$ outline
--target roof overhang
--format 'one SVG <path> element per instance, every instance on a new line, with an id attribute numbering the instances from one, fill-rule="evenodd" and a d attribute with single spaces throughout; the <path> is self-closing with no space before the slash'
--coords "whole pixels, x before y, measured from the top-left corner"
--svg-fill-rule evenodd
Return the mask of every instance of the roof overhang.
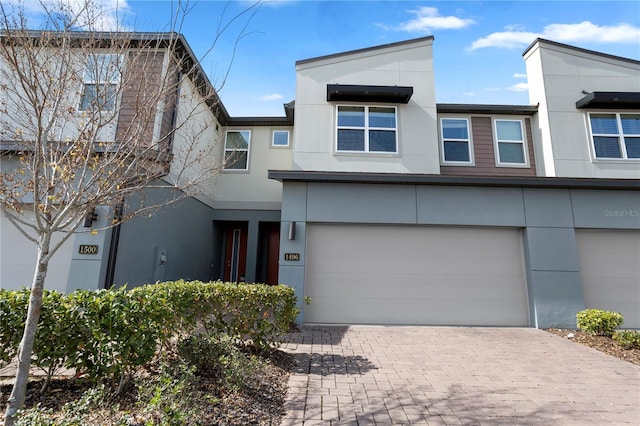
<path id="1" fill-rule="evenodd" d="M 451 186 L 531 188 L 594 189 L 608 189 L 640 191 L 640 182 L 636 179 L 570 178 L 544 177 L 465 176 L 451 176 L 427 174 L 351 172 L 338 172 L 287 170 L 268 170 L 268 178 L 282 182 L 327 183 L 418 185 Z"/>
<path id="2" fill-rule="evenodd" d="M 383 86 L 361 85 L 327 84 L 327 101 L 365 102 L 388 103 L 396 103 L 407 104 L 413 93 L 413 87 L 403 86 Z"/>
<path id="3" fill-rule="evenodd" d="M 597 92 L 588 93 L 588 94 L 576 102 L 576 108 L 581 109 L 589 108 L 612 109 L 640 109 L 640 92 Z"/>
<path id="4" fill-rule="evenodd" d="M 538 105 L 506 105 L 484 104 L 442 104 L 438 103 L 436 106 L 438 113 L 486 114 L 517 115 L 535 115 L 538 111 Z"/>

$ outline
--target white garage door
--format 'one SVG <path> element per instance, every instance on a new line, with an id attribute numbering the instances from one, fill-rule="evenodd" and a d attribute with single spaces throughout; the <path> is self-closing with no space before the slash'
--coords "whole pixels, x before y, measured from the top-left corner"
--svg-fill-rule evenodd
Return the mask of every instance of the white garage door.
<path id="1" fill-rule="evenodd" d="M 640 231 L 630 230 L 626 231 L 594 230 L 577 230 L 576 235 L 585 302 L 586 308 L 595 308 L 620 312 L 624 317 L 623 328 L 640 328 Z"/>
<path id="2" fill-rule="evenodd" d="M 528 314 L 523 262 L 521 231 L 513 229 L 395 226 L 310 224 L 307 228 L 306 279 L 305 295 L 311 297 L 312 303 L 305 307 L 305 323 L 358 324 L 493 325 L 528 326 Z"/>

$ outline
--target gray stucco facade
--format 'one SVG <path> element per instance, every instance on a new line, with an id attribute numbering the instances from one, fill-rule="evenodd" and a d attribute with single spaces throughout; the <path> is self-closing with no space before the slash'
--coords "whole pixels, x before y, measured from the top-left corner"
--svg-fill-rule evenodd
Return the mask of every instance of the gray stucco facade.
<path id="1" fill-rule="evenodd" d="M 445 179 L 436 177 L 412 183 L 410 177 L 402 177 L 398 183 L 381 183 L 379 178 L 365 175 L 349 177 L 349 183 L 343 176 L 329 175 L 320 177 L 298 173 L 273 171 L 270 177 L 283 180 L 282 229 L 286 230 L 295 221 L 296 240 L 289 240 L 284 230 L 281 237 L 280 276 L 282 281 L 295 288 L 300 300 L 305 293 L 305 269 L 306 225 L 313 223 L 340 223 L 483 227 L 508 227 L 522 230 L 530 321 L 528 325 L 541 328 L 552 327 L 575 327 L 575 314 L 585 306 L 576 238 L 576 231 L 582 229 L 625 230 L 637 232 L 640 228 L 640 192 L 636 182 L 611 180 L 607 188 L 597 189 L 592 188 L 593 181 L 534 178 L 528 180 L 498 179 L 481 186 L 468 179 L 466 185 L 459 180 L 453 185 Z M 284 253 L 300 253 L 300 261 L 286 261 Z M 304 323 L 304 305 L 300 305 L 303 311 L 299 320 Z M 395 175 L 387 180 L 393 182 Z"/>

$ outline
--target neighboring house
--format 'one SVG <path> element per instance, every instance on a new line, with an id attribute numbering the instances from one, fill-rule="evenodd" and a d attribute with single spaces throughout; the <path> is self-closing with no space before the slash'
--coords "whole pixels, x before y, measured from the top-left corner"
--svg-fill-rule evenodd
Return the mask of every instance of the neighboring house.
<path id="1" fill-rule="evenodd" d="M 640 62 L 537 39 L 525 53 L 532 105 L 458 105 L 435 103 L 431 37 L 398 43 L 297 62 L 295 143 L 292 169 L 270 171 L 270 178 L 283 182 L 282 227 L 280 280 L 296 288 L 298 295 L 311 297 L 312 303 L 303 307 L 302 321 L 312 323 L 419 324 L 560 327 L 575 326 L 575 313 L 589 306 L 623 312 L 626 327 L 640 327 Z"/>
<path id="2" fill-rule="evenodd" d="M 136 218 L 111 231 L 97 233 L 106 250 L 91 258 L 103 271 L 88 285 L 79 276 L 77 246 L 96 236 L 78 233 L 72 247 L 58 255 L 59 289 L 101 288 L 112 283 L 135 285 L 177 278 L 277 283 L 293 286 L 300 300 L 307 295 L 313 302 L 301 305 L 300 321 L 307 323 L 469 325 L 554 327 L 575 327 L 575 313 L 589 306 L 623 312 L 626 327 L 640 327 L 640 62 L 538 39 L 525 53 L 530 90 L 530 105 L 437 104 L 431 36 L 298 62 L 295 101 L 285 105 L 284 117 L 230 117 L 222 104 L 212 105 L 201 121 L 209 133 L 210 144 L 218 141 L 216 160 L 228 165 L 205 189 L 204 194 L 160 211 L 151 218 Z M 5 253 L 19 240 L 3 223 L 1 289 L 29 282 L 19 259 Z M 192 55 L 185 41 L 184 53 Z"/>

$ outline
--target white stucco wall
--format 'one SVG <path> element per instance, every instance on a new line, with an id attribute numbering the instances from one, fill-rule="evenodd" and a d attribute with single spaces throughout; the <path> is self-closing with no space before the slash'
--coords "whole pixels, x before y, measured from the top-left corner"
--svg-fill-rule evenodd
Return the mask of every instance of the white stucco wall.
<path id="1" fill-rule="evenodd" d="M 23 287 L 30 287 L 33 279 L 37 256 L 37 248 L 36 244 L 26 239 L 4 215 L 0 213 L 0 289 L 14 290 Z M 53 256 L 50 262 L 45 283 L 45 288 L 62 292 L 66 290 L 69 271 L 72 256 L 73 238 L 72 236 Z M 59 241 L 62 235 L 58 234 L 54 236 L 54 242 Z M 28 220 L 32 220 L 32 215 L 25 213 L 24 217 Z"/>
<path id="2" fill-rule="evenodd" d="M 195 184 L 198 192 L 208 197 L 214 197 L 213 183 L 211 179 L 221 167 L 224 131 L 218 122 L 209 106 L 205 103 L 203 98 L 189 79 L 185 79 L 180 86 L 177 111 L 175 120 L 176 130 L 173 136 L 173 146 L 172 150 L 174 157 L 171 167 L 171 172 L 168 179 L 173 183 L 178 179 L 181 186 Z M 159 126 L 155 133 L 159 136 Z"/>
<path id="3" fill-rule="evenodd" d="M 47 86 L 52 97 L 48 102 L 59 103 L 58 109 L 44 108 L 42 116 L 46 126 L 53 122 L 47 136 L 49 140 L 62 141 L 76 138 L 80 132 L 87 124 L 87 114 L 79 110 L 83 94 L 83 82 L 87 53 L 81 49 L 77 49 L 61 56 L 57 50 L 49 49 L 41 53 L 38 60 L 42 67 L 47 67 L 55 81 Z M 0 105 L 0 140 L 20 140 L 30 141 L 34 140 L 32 129 L 37 128 L 36 114 L 12 69 L 6 63 L 4 58 L 0 57 L 0 81 L 6 82 L 10 88 L 1 96 Z M 118 108 L 116 106 L 115 110 L 101 113 L 102 124 L 97 134 L 97 141 L 108 142 L 114 141 L 116 132 Z M 33 81 L 37 78 L 42 78 L 43 73 L 36 70 L 26 71 L 26 81 Z M 58 87 L 58 83 L 65 89 L 60 96 L 52 94 Z M 55 79 L 60 68 L 64 74 L 62 78 Z M 97 117 L 92 120 L 97 123 Z M 37 104 L 41 104 L 40 98 Z"/>
<path id="4" fill-rule="evenodd" d="M 299 62 L 297 66 L 295 145 L 292 168 L 302 170 L 414 173 L 439 173 L 438 145 L 434 79 L 432 57 L 432 37 L 416 40 Z M 349 102 L 327 102 L 327 84 L 345 84 L 395 86 L 412 86 L 414 91 L 409 104 L 381 104 L 397 106 L 398 154 L 367 153 L 359 154 L 336 153 L 336 105 L 353 104 Z"/>
<path id="5" fill-rule="evenodd" d="M 539 113 L 533 123 L 534 131 L 538 136 L 533 139 L 539 141 L 536 147 L 539 174 L 548 176 L 569 177 L 634 178 L 640 178 L 640 160 L 606 160 L 594 158 L 592 144 L 588 129 L 588 112 L 603 111 L 591 109 L 581 110 L 576 109 L 576 102 L 585 96 L 584 92 L 640 92 L 640 65 L 635 63 L 596 53 L 540 40 L 524 55 L 528 78 L 530 104 L 539 104 Z M 605 112 L 630 112 L 626 111 L 608 110 Z"/>
<path id="6" fill-rule="evenodd" d="M 214 180 L 212 197 L 214 201 L 213 207 L 237 209 L 256 209 L 275 210 L 279 209 L 282 197 L 282 184 L 277 181 L 268 179 L 268 170 L 285 170 L 291 168 L 293 146 L 295 146 L 292 127 L 250 126 L 245 127 L 231 127 L 224 130 L 247 130 L 251 131 L 248 170 L 234 170 L 222 171 Z M 272 134 L 274 130 L 285 130 L 289 132 L 289 147 L 272 147 Z M 224 134 L 222 134 L 222 146 L 224 143 Z M 220 149 L 220 156 L 224 148 L 223 145 Z"/>

